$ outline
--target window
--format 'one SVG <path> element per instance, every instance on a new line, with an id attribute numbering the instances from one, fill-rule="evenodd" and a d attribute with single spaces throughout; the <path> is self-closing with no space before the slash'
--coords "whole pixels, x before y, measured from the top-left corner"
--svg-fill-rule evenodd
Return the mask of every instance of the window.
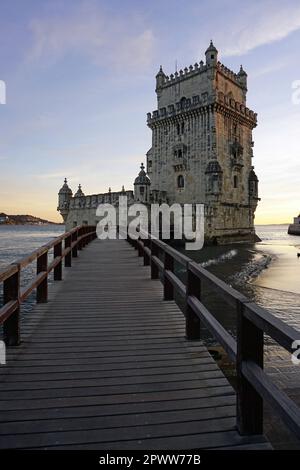
<path id="1" fill-rule="evenodd" d="M 182 158 L 182 149 L 179 149 L 178 152 L 178 158 Z"/>
<path id="2" fill-rule="evenodd" d="M 183 135 L 184 131 L 184 122 L 182 122 L 181 125 L 181 132 Z"/>
<path id="3" fill-rule="evenodd" d="M 234 175 L 234 188 L 237 188 L 238 184 L 238 180 L 237 175 Z"/>
<path id="4" fill-rule="evenodd" d="M 141 186 L 140 189 L 140 195 L 144 195 L 144 188 L 145 190 L 144 186 Z"/>
<path id="5" fill-rule="evenodd" d="M 178 188 L 184 188 L 184 179 L 183 175 L 179 175 L 177 179 L 177 184 Z"/>
<path id="6" fill-rule="evenodd" d="M 211 54 L 211 59 L 214 59 L 214 54 Z"/>

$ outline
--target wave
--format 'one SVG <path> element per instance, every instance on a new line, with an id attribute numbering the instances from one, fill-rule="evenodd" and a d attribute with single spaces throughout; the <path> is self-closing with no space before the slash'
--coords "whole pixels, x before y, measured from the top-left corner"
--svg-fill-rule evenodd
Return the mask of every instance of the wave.
<path id="1" fill-rule="evenodd" d="M 227 261 L 229 259 L 231 259 L 238 254 L 237 250 L 233 249 L 223 254 L 218 257 L 210 259 L 204 262 L 200 263 L 203 268 L 204 266 L 204 268 L 209 266 L 219 264 L 219 263 Z"/>
<path id="2" fill-rule="evenodd" d="M 263 270 L 267 269 L 271 262 L 273 262 L 277 256 L 263 253 L 256 253 L 254 259 L 242 267 L 240 271 L 231 276 L 230 280 L 237 285 L 241 285 L 247 282 L 249 283 L 259 276 L 259 275 Z"/>

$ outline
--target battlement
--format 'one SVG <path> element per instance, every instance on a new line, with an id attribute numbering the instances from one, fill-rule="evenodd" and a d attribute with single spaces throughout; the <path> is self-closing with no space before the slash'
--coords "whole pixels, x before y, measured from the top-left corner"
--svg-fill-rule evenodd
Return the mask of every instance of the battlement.
<path id="1" fill-rule="evenodd" d="M 162 80 L 161 87 L 161 88 L 165 88 L 173 85 L 179 82 L 187 79 L 200 73 L 205 73 L 208 69 L 208 68 L 204 63 L 202 60 L 200 62 L 185 68 L 182 70 L 181 68 L 178 73 L 177 71 L 169 75 L 171 76 L 165 75 L 164 76 Z"/>
<path id="2" fill-rule="evenodd" d="M 77 208 L 77 209 L 84 208 L 97 208 L 99 204 L 106 204 L 104 203 L 112 204 L 116 204 L 119 200 L 119 196 L 127 196 L 128 200 L 132 200 L 134 197 L 134 193 L 131 189 L 126 191 L 120 191 L 114 192 L 110 191 L 105 193 L 95 194 L 91 195 L 75 196 L 70 199 L 69 207 L 70 209 Z"/>
<path id="3" fill-rule="evenodd" d="M 202 60 L 200 62 L 185 68 L 175 72 L 169 75 L 162 74 L 161 79 L 160 85 L 160 89 L 169 87 L 202 73 L 206 72 L 214 66 L 206 66 Z M 239 75 L 231 70 L 222 63 L 218 61 L 215 67 L 217 71 L 240 87 L 242 86 Z"/>
<path id="4" fill-rule="evenodd" d="M 174 117 L 186 112 L 191 111 L 204 109 L 209 105 L 220 105 L 228 109 L 236 112 L 256 125 L 257 119 L 257 114 L 243 104 L 235 100 L 230 96 L 228 96 L 221 92 L 218 92 L 216 96 L 209 97 L 207 93 L 202 93 L 202 95 L 195 95 L 191 98 L 188 98 L 167 106 L 147 113 L 147 123 L 151 128 L 151 125 L 161 120 Z"/>

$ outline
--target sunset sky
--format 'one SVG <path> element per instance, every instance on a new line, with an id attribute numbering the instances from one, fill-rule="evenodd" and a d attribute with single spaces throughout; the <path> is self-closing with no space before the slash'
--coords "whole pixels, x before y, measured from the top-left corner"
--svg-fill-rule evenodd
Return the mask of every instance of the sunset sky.
<path id="1" fill-rule="evenodd" d="M 6 82 L 8 103 L 0 105 L 0 212 L 20 214 L 26 213 L 58 221 L 62 220 L 56 209 L 58 192 L 66 175 L 73 192 L 80 182 L 86 194 L 121 189 L 122 185 L 131 190 L 140 164 L 151 145 L 151 133 L 146 124 L 146 112 L 156 109 L 155 76 L 161 63 L 167 75 L 174 72 L 176 60 L 180 69 L 200 61 L 211 38 L 219 51 L 219 59 L 235 72 L 243 65 L 248 74 L 248 106 L 258 113 L 258 126 L 254 133 L 254 164 L 259 180 L 259 194 L 262 199 L 257 210 L 256 223 L 287 223 L 300 212 L 300 104 L 292 102 L 293 82 L 300 79 L 300 1 L 296 1 L 186 0 L 0 0 L 0 79 Z"/>

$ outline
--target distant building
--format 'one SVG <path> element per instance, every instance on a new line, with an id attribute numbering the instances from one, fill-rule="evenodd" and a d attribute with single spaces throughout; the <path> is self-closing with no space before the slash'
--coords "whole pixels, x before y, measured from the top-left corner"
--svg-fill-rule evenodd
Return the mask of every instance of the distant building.
<path id="1" fill-rule="evenodd" d="M 85 196 L 80 187 L 74 197 L 66 182 L 59 192 L 59 202 L 58 209 L 62 215 L 68 229 L 77 224 L 96 222 L 95 211 L 98 204 L 102 202 L 117 204 L 119 194 L 127 194 L 130 204 L 136 201 L 148 203 L 203 203 L 205 207 L 205 236 L 207 242 L 225 243 L 242 240 L 251 241 L 255 239 L 254 216 L 258 201 L 258 179 L 252 166 L 253 150 L 252 130 L 257 126 L 257 115 L 246 107 L 247 83 L 247 75 L 241 66 L 239 73 L 234 73 L 218 61 L 218 52 L 212 41 L 205 53 L 205 60 L 167 76 L 161 66 L 156 78 L 157 110 L 147 114 L 147 123 L 152 132 L 152 146 L 146 155 L 147 163 L 146 172 L 142 166 L 139 174 L 134 183 L 134 191 L 109 192 L 104 194 Z"/>
<path id="2" fill-rule="evenodd" d="M 295 216 L 293 224 L 290 224 L 288 230 L 288 234 L 296 235 L 300 235 L 300 213 L 297 218 Z"/>

